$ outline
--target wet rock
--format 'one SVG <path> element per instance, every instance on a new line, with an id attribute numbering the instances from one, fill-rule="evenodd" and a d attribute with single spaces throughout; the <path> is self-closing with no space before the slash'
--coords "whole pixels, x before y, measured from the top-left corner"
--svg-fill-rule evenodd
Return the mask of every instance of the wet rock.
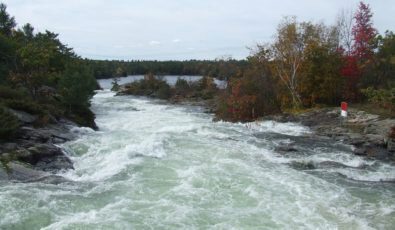
<path id="1" fill-rule="evenodd" d="M 395 152 L 395 140 L 393 139 L 388 139 L 387 144 L 387 150 L 391 152 Z"/>
<path id="2" fill-rule="evenodd" d="M 12 109 L 8 109 L 9 111 L 10 112 L 18 118 L 18 120 L 22 122 L 23 123 L 30 124 L 35 122 L 38 118 L 36 115 L 33 115 L 26 112 Z"/>
<path id="3" fill-rule="evenodd" d="M 275 151 L 280 152 L 297 152 L 298 150 L 293 146 L 279 146 L 275 148 Z"/>
<path id="4" fill-rule="evenodd" d="M 36 180 L 45 176 L 49 174 L 36 170 L 25 165 L 21 164 L 17 162 L 9 162 L 6 167 L 4 171 L 5 171 L 7 175 L 7 179 L 11 180 L 24 181 L 32 180 L 36 179 Z"/>
<path id="5" fill-rule="evenodd" d="M 308 162 L 302 162 L 294 161 L 290 163 L 290 166 L 295 169 L 302 170 L 311 170 L 316 168 L 314 164 L 315 163 L 310 161 Z"/>
<path id="6" fill-rule="evenodd" d="M 34 182 L 39 182 L 49 184 L 53 184 L 57 185 L 62 183 L 71 182 L 71 181 L 61 176 L 55 175 L 47 175 L 42 177 L 30 179 L 23 182 L 31 183 Z"/>
<path id="7" fill-rule="evenodd" d="M 6 152 L 15 151 L 13 150 L 17 149 L 18 145 L 15 143 L 3 143 L 5 144 L 1 144 L 0 147 L 0 152 Z"/>
<path id="8" fill-rule="evenodd" d="M 362 156 L 366 156 L 367 154 L 367 150 L 364 148 L 355 148 L 354 150 L 353 148 L 353 152 L 355 155 Z"/>
<path id="9" fill-rule="evenodd" d="M 44 171 L 51 171 L 55 172 L 66 169 L 73 169 L 73 164 L 71 160 L 65 155 L 61 149 L 51 144 L 37 144 L 33 146 L 26 149 L 21 149 L 16 152 L 16 159 L 23 162 L 33 165 L 37 169 Z"/>

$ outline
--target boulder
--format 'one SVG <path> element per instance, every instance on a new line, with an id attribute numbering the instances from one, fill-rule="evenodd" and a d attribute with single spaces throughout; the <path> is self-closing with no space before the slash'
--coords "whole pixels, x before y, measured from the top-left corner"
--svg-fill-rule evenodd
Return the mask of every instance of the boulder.
<path id="1" fill-rule="evenodd" d="M 8 109 L 9 111 L 10 112 L 18 118 L 18 120 L 22 122 L 23 123 L 30 124 L 35 122 L 38 118 L 36 115 L 33 115 L 26 112 L 12 109 Z"/>
<path id="2" fill-rule="evenodd" d="M 3 174 L 4 172 L 8 175 L 6 179 L 12 180 L 23 181 L 33 180 L 33 179 L 37 180 L 48 175 L 47 173 L 33 169 L 26 165 L 21 164 L 17 162 L 8 162 L 6 168 L 3 167 Z M 0 178 L 1 176 L 1 171 L 0 169 Z"/>
<path id="3" fill-rule="evenodd" d="M 387 144 L 387 150 L 391 152 L 395 152 L 395 140 L 393 139 L 388 139 Z"/>
<path id="4" fill-rule="evenodd" d="M 33 146 L 26 149 L 21 149 L 16 152 L 16 159 L 34 166 L 34 168 L 44 171 L 59 172 L 57 171 L 68 169 L 73 169 L 73 164 L 71 160 L 65 155 L 61 149 L 51 144 L 37 144 Z"/>

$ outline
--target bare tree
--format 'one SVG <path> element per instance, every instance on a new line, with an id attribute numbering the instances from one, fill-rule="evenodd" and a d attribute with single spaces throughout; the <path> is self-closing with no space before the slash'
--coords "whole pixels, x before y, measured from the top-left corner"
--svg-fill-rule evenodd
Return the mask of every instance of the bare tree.
<path id="1" fill-rule="evenodd" d="M 350 54 L 352 47 L 352 28 L 354 20 L 354 12 L 350 9 L 342 9 L 337 16 L 336 27 L 339 39 L 339 46 L 340 46 L 344 49 L 347 54 Z"/>

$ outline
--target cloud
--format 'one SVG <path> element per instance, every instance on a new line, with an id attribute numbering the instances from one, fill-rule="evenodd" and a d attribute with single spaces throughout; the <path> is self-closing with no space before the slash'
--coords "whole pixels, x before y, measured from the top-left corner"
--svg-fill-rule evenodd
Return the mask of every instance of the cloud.
<path id="1" fill-rule="evenodd" d="M 337 13 L 343 8 L 356 8 L 358 0 L 282 0 L 250 0 L 246 1 L 238 0 L 202 0 L 198 1 L 186 0 L 169 0 L 165 1 L 155 0 L 138 1 L 124 0 L 104 1 L 106 0 L 0 0 L 8 5 L 9 13 L 15 16 L 19 26 L 29 22 L 39 31 L 49 30 L 60 34 L 61 41 L 72 47 L 79 47 L 76 51 L 84 57 L 91 58 L 111 57 L 113 59 L 133 59 L 137 58 L 152 59 L 212 59 L 225 54 L 230 54 L 236 58 L 244 58 L 250 53 L 245 47 L 252 47 L 257 43 L 270 42 L 278 24 L 283 16 L 294 15 L 300 20 L 311 20 L 317 22 L 321 20 L 328 24 L 334 23 Z M 372 6 L 374 24 L 382 34 L 386 29 L 395 31 L 395 25 L 390 19 L 395 9 L 395 0 L 364 0 Z M 193 46 L 195 50 L 187 52 L 188 48 Z M 106 12 L 101 15 L 96 12 Z"/>
<path id="2" fill-rule="evenodd" d="M 153 40 L 149 42 L 149 45 L 152 46 L 157 46 L 161 44 L 161 42 Z"/>

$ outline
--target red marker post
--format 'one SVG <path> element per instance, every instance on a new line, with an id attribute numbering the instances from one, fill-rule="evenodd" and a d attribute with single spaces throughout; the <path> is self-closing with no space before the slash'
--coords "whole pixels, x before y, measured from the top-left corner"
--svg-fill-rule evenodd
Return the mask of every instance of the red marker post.
<path id="1" fill-rule="evenodd" d="M 347 113 L 348 105 L 346 102 L 342 102 L 341 105 L 341 116 L 343 117 L 347 117 Z"/>

